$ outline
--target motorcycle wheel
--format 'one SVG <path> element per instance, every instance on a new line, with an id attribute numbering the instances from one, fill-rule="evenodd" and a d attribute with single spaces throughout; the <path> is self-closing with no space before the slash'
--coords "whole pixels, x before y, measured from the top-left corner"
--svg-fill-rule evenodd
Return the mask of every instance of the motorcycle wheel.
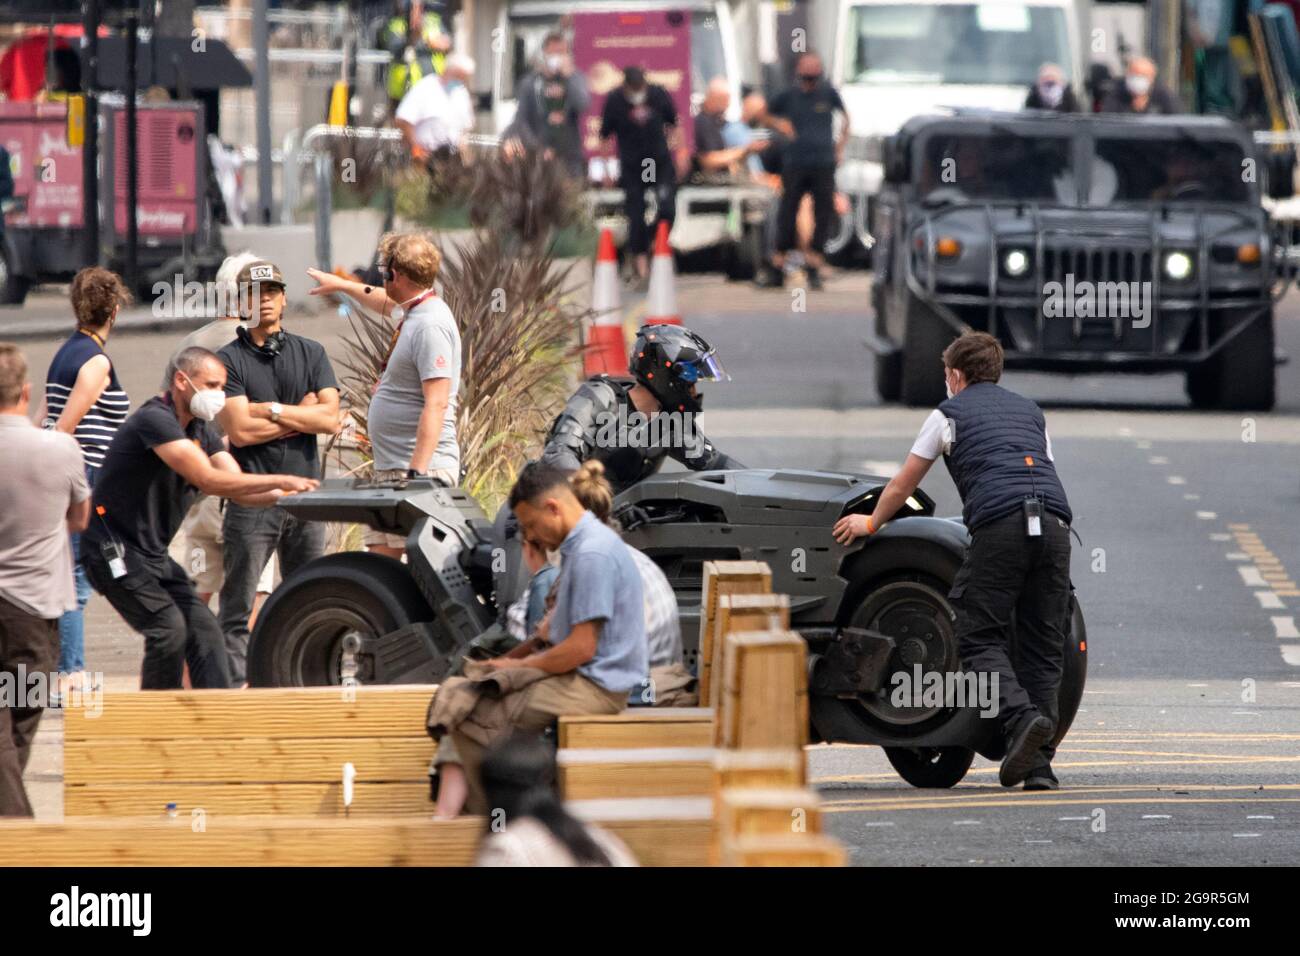
<path id="1" fill-rule="evenodd" d="M 964 778 L 975 756 L 975 751 L 961 747 L 904 748 L 898 747 L 885 747 L 884 751 L 892 766 L 905 781 L 918 788 L 934 788 L 945 789 L 953 787 Z"/>
<path id="2" fill-rule="evenodd" d="M 314 560 L 284 580 L 261 609 L 249 646 L 247 674 L 251 687 L 322 686 L 341 685 L 345 658 L 344 636 L 356 632 L 365 640 L 432 617 L 432 613 L 406 568 L 399 562 L 384 556 L 359 552 L 345 552 Z M 373 666 L 364 655 L 356 655 L 356 681 L 367 684 Z"/>

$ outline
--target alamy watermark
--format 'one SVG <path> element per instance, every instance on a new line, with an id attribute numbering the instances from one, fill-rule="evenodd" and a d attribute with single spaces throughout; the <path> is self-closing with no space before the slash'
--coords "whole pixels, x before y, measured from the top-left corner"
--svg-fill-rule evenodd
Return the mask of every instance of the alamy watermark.
<path id="1" fill-rule="evenodd" d="M 28 672 L 25 664 L 19 663 L 13 671 L 0 671 L 0 709 L 43 709 L 51 706 L 59 681 L 59 673 L 37 670 Z M 103 674 L 95 674 L 88 688 L 74 685 L 59 695 L 60 706 L 65 709 L 84 709 L 88 718 L 99 717 L 103 711 Z"/>
<path id="2" fill-rule="evenodd" d="M 171 282 L 159 281 L 152 286 L 152 313 L 155 318 L 199 318 L 257 314 L 262 283 L 256 281 L 236 283 L 187 281 L 180 273 L 174 275 Z M 278 284 L 273 284 L 273 288 L 279 288 Z"/>
<path id="3" fill-rule="evenodd" d="M 637 411 L 629 412 L 626 406 L 620 406 L 616 412 L 601 412 L 594 417 L 596 426 L 595 445 L 600 448 L 682 448 L 688 458 L 698 457 L 704 453 L 704 442 L 695 425 L 695 413 L 688 411 L 663 411 L 650 415 Z"/>
<path id="4" fill-rule="evenodd" d="M 1043 286 L 1043 313 L 1046 318 L 1074 318 L 1131 319 L 1133 329 L 1144 329 L 1150 327 L 1153 306 L 1152 283 L 1148 281 L 1138 282 L 1095 282 L 1087 280 L 1076 281 L 1073 274 L 1066 274 L 1064 283 L 1052 280 Z"/>
<path id="5" fill-rule="evenodd" d="M 948 672 L 924 671 L 919 663 L 913 665 L 911 672 L 900 670 L 894 673 L 889 681 L 892 687 L 889 699 L 891 705 L 899 709 L 914 708 L 959 708 L 974 707 L 978 709 L 982 718 L 995 718 L 998 714 L 999 675 L 995 672 L 971 671 Z"/>

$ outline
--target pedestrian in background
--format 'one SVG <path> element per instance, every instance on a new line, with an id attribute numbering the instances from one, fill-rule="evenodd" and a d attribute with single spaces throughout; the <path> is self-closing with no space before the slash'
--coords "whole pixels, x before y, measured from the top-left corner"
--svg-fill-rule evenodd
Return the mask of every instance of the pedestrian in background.
<path id="1" fill-rule="evenodd" d="M 807 286 L 815 291 L 822 288 L 820 270 L 824 264 L 824 249 L 835 211 L 835 174 L 849 137 L 850 121 L 844 104 L 838 92 L 824 78 L 822 61 L 815 52 L 801 54 L 796 63 L 796 85 L 771 99 L 765 123 L 788 139 L 782 165 L 782 192 L 778 213 L 776 251 L 770 262 L 770 267 L 757 281 L 761 287 L 783 286 L 786 254 L 796 247 L 796 221 L 801 201 L 806 194 L 812 196 L 814 223 L 812 239 L 806 255 Z M 837 139 L 834 129 L 836 113 L 842 116 L 841 130 Z"/>
<path id="2" fill-rule="evenodd" d="M 75 330 L 56 352 L 46 373 L 44 426 L 74 436 L 82 451 L 88 481 L 92 489 L 109 444 L 129 413 L 129 401 L 105 347 L 121 307 L 129 302 L 130 294 L 116 274 L 97 266 L 79 270 L 71 284 L 70 299 L 77 326 Z M 60 616 L 59 698 L 71 689 L 85 690 L 91 678 L 86 672 L 84 653 L 85 636 L 84 610 L 92 591 L 80 561 L 80 538 L 75 533 L 70 541 L 76 594 L 76 607 Z"/>
<path id="3" fill-rule="evenodd" d="M 221 498 L 203 495 L 190 509 L 170 549 L 171 556 L 190 574 L 201 602 L 208 604 L 221 587 L 224 579 L 223 542 L 222 527 L 224 504 Z M 183 340 L 176 354 L 195 346 L 216 352 L 236 340 L 241 321 L 239 274 L 261 258 L 248 250 L 225 258 L 214 279 L 218 292 L 217 302 L 224 304 L 225 313 L 191 333 Z M 273 589 L 276 559 L 272 554 L 261 574 L 249 625 L 250 631 L 258 609 Z M 160 389 L 166 391 L 175 372 L 174 359 L 169 361 Z"/>
<path id="4" fill-rule="evenodd" d="M 226 367 L 215 353 L 194 346 L 175 357 L 175 372 L 170 388 L 148 400 L 125 421 L 107 452 L 94 492 L 94 517 L 83 536 L 83 559 L 90 582 L 144 639 L 141 689 L 180 689 L 186 663 L 195 688 L 230 687 L 230 675 L 221 628 L 208 606 L 200 601 L 186 572 L 166 553 L 169 544 L 199 492 L 230 499 L 230 504 L 248 508 L 272 506 L 283 494 L 311 490 L 319 483 L 314 479 L 279 473 L 244 474 L 212 424 L 226 402 Z M 276 511 L 267 509 L 271 525 L 277 521 Z M 235 539 L 227 530 L 227 543 Z"/>
<path id="5" fill-rule="evenodd" d="M 670 230 L 675 219 L 677 182 L 674 153 L 668 140 L 677 138 L 679 119 L 677 109 L 668 91 L 661 86 L 648 83 L 644 70 L 635 65 L 625 69 L 623 84 L 611 91 L 604 102 L 599 139 L 616 138 L 619 161 L 619 185 L 624 194 L 624 208 L 627 221 L 627 251 L 633 259 L 635 285 L 644 288 L 648 283 L 650 241 L 661 221 L 668 223 Z M 655 192 L 656 216 L 654 223 L 646 223 L 646 190 Z M 687 158 L 684 146 L 675 150 L 685 164 Z"/>
<path id="6" fill-rule="evenodd" d="M 59 658 L 59 617 L 77 604 L 69 536 L 85 529 L 90 513 L 90 489 L 79 444 L 66 433 L 37 429 L 28 418 L 31 393 L 26 360 L 16 345 L 0 344 L 0 511 L 0 675 L 7 679 L 0 681 L 0 816 L 32 816 L 32 809 L 21 780 L 43 710 L 43 702 L 33 698 L 32 676 L 42 673 L 48 679 Z"/>
<path id="7" fill-rule="evenodd" d="M 317 436 L 337 433 L 341 427 L 339 388 L 324 346 L 281 327 L 286 301 L 283 275 L 273 263 L 261 260 L 245 266 L 238 276 L 241 300 L 247 302 L 249 326 L 236 328 L 236 339 L 218 352 L 225 365 L 225 401 L 218 420 L 230 445 L 230 452 L 242 471 L 257 475 L 284 474 L 316 480 L 322 472 Z M 286 576 L 325 553 L 326 529 L 324 523 L 301 520 L 282 509 L 269 509 L 227 501 L 222 529 L 224 578 L 220 593 L 219 612 L 233 683 L 244 683 L 250 619 L 259 579 L 272 553 L 278 554 L 281 572 Z"/>
<path id="8" fill-rule="evenodd" d="M 747 160 L 767 146 L 767 141 L 746 136 L 744 143 L 728 145 L 729 124 L 726 115 L 730 102 L 730 86 L 724 77 L 715 77 L 709 83 L 694 124 L 694 149 L 693 164 L 695 175 L 704 182 L 734 182 L 747 180 Z"/>
<path id="9" fill-rule="evenodd" d="M 462 360 L 461 338 L 455 318 L 435 288 L 442 255 L 429 237 L 418 233 L 392 234 L 382 237 L 378 253 L 384 284 L 381 289 L 312 269 L 308 273 L 319 283 L 313 294 L 344 294 L 374 313 L 401 315 L 366 416 L 367 433 L 373 456 L 374 481 L 386 482 L 428 477 L 446 487 L 456 486 L 460 479 L 460 453 L 456 429 Z M 369 549 L 400 559 L 405 552 L 405 541 L 399 536 L 371 530 L 364 538 Z"/>
<path id="10" fill-rule="evenodd" d="M 1027 94 L 1024 108 L 1051 111 L 1061 113 L 1076 113 L 1080 108 L 1077 98 L 1061 67 L 1054 63 L 1044 63 L 1039 69 L 1036 81 Z"/>
<path id="11" fill-rule="evenodd" d="M 395 124 L 402 133 L 413 160 L 420 163 L 435 164 L 458 159 L 467 133 L 472 130 L 475 120 L 473 103 L 467 85 L 472 79 L 476 63 L 464 54 L 450 54 L 443 73 L 426 75 L 403 98 L 395 113 Z"/>
<path id="12" fill-rule="evenodd" d="M 522 77 L 516 86 L 515 95 L 517 110 L 513 121 L 501 137 L 506 148 L 514 152 L 524 149 L 541 152 L 544 160 L 558 159 L 573 178 L 584 177 L 585 165 L 580 126 L 581 117 L 590 104 L 590 93 L 583 73 L 575 70 L 567 39 L 563 33 L 556 31 L 547 34 L 543 40 L 540 60 L 537 66 Z"/>
<path id="13" fill-rule="evenodd" d="M 1184 111 L 1177 97 L 1167 88 L 1157 81 L 1157 68 L 1154 62 L 1146 57 L 1134 57 L 1128 62 L 1123 83 L 1112 84 L 1101 111 L 1108 113 L 1153 114 L 1178 114 Z"/>
<path id="14" fill-rule="evenodd" d="M 1070 613 L 1070 528 L 1072 513 L 1057 473 L 1043 413 L 1033 401 L 999 386 L 1004 352 L 997 339 L 984 332 L 966 332 L 947 347 L 942 356 L 948 398 L 927 418 L 904 466 L 884 489 L 871 515 L 851 514 L 837 521 L 833 532 L 842 545 L 878 531 L 913 494 L 935 460 L 942 455 L 963 502 L 963 520 L 972 538 L 948 597 L 956 613 L 959 650 L 965 669 L 982 678 L 997 677 L 998 714 L 1005 750 L 998 779 L 1007 788 L 1023 782 L 1026 790 L 1056 790 L 1060 785 L 1050 766 Z M 1011 662 L 1014 639 L 1019 663 Z"/>

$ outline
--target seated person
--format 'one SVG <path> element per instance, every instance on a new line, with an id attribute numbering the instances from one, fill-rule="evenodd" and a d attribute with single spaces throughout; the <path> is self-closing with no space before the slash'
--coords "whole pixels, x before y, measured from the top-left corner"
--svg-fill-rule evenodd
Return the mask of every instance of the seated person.
<path id="1" fill-rule="evenodd" d="M 748 156 L 767 145 L 750 136 L 744 143 L 728 143 L 729 124 L 726 115 L 730 100 L 730 88 L 725 78 L 716 76 L 709 84 L 694 125 L 695 153 L 692 159 L 694 181 L 709 183 L 724 183 L 733 182 L 740 178 Z"/>
<path id="2" fill-rule="evenodd" d="M 438 817 L 454 817 L 466 808 L 479 813 L 488 810 L 478 771 L 485 748 L 515 729 L 538 734 L 565 714 L 615 714 L 626 708 L 629 692 L 640 686 L 648 671 L 642 585 L 634 560 L 619 537 L 583 507 L 572 491 L 567 471 L 537 461 L 524 467 L 508 499 L 524 538 L 541 548 L 560 551 L 562 563 L 546 639 L 532 638 L 500 658 L 465 665 L 478 678 L 450 678 L 439 688 L 428 717 L 432 733 L 438 737 Z"/>
<path id="3" fill-rule="evenodd" d="M 561 803 L 556 787 L 555 753 L 534 735 L 517 734 L 493 745 L 485 754 L 481 771 L 487 804 L 495 811 L 487 817 L 487 829 L 477 853 L 477 867 L 515 867 L 638 866 L 636 859 L 621 840 L 601 828 L 574 818 Z"/>
<path id="4" fill-rule="evenodd" d="M 559 572 L 559 566 L 551 562 L 546 551 L 528 540 L 522 540 L 522 558 L 530 576 L 528 587 L 518 600 L 507 609 L 507 627 L 511 636 L 521 643 L 533 636 L 549 610 L 549 599 Z"/>

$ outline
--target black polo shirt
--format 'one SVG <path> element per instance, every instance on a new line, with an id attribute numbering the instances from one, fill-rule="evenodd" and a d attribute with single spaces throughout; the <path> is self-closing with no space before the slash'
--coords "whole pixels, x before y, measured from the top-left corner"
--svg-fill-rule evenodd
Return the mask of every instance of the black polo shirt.
<path id="1" fill-rule="evenodd" d="M 648 83 L 646 101 L 639 105 L 632 104 L 621 86 L 610 92 L 605 101 L 600 132 L 600 139 L 616 136 L 620 163 L 620 178 L 626 181 L 640 181 L 642 172 L 642 161 L 651 158 L 662 170 L 657 177 L 661 181 L 672 181 L 676 176 L 667 142 L 666 126 L 675 126 L 678 122 L 677 110 L 668 92 L 662 87 Z"/>
<path id="2" fill-rule="evenodd" d="M 298 405 L 306 395 L 338 386 L 325 349 L 316 341 L 283 331 L 281 347 L 274 353 L 253 343 L 247 331 L 241 328 L 236 339 L 218 352 L 227 370 L 226 396 L 245 397 L 251 403 L 277 402 L 287 405 Z M 284 474 L 313 478 L 320 477 L 317 434 L 295 434 L 264 443 L 242 447 L 231 446 L 231 452 L 245 472 L 260 474 Z"/>
<path id="3" fill-rule="evenodd" d="M 769 111 L 772 115 L 788 118 L 794 127 L 797 137 L 788 143 L 785 152 L 785 165 L 790 168 L 833 168 L 836 164 L 833 119 L 835 111 L 845 112 L 844 104 L 838 92 L 824 80 L 810 92 L 797 88 L 790 88 L 777 95 L 770 104 Z"/>
<path id="4" fill-rule="evenodd" d="M 111 535 L 121 544 L 152 559 L 164 559 L 170 542 L 199 492 L 161 459 L 155 450 L 159 445 L 189 439 L 209 457 L 223 450 L 223 442 L 217 428 L 196 418 L 182 429 L 169 394 L 150 398 L 119 427 L 106 453 L 93 490 L 94 513 L 82 539 L 97 549 Z"/>

